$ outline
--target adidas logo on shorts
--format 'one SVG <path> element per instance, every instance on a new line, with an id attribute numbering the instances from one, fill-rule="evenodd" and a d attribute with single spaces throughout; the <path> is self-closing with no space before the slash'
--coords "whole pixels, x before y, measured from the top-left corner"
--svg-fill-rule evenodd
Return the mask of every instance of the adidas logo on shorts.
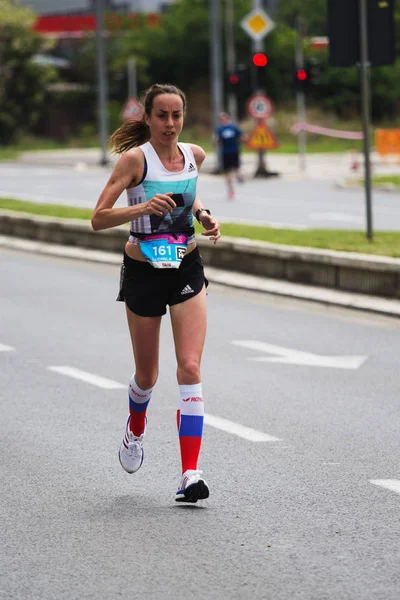
<path id="1" fill-rule="evenodd" d="M 181 292 L 181 296 L 182 295 L 190 293 L 194 293 L 194 290 L 188 285 L 187 284 Z"/>
<path id="2" fill-rule="evenodd" d="M 188 168 L 188 172 L 191 172 L 195 170 L 195 166 L 191 163 L 190 163 Z"/>

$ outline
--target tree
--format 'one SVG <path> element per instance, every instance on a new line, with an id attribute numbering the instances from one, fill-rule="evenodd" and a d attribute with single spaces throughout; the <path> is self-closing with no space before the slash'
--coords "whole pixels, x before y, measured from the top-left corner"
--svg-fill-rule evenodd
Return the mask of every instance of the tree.
<path id="1" fill-rule="evenodd" d="M 4 145 L 16 140 L 20 134 L 26 131 L 37 121 L 44 106 L 47 84 L 56 77 L 53 68 L 40 66 L 33 61 L 34 56 L 45 49 L 45 41 L 31 30 L 36 16 L 30 9 L 22 7 L 16 2 L 9 0 L 0 0 L 0 144 Z"/>

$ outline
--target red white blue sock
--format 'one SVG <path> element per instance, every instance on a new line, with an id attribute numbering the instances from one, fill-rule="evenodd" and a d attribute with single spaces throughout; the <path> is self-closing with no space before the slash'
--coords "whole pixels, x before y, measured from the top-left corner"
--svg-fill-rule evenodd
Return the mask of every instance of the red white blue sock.
<path id="1" fill-rule="evenodd" d="M 146 413 L 153 389 L 143 390 L 137 386 L 133 375 L 130 380 L 129 385 L 129 409 L 130 413 L 129 428 L 135 436 L 139 437 L 143 433 L 145 429 Z"/>
<path id="2" fill-rule="evenodd" d="M 180 395 L 179 408 L 177 414 L 177 420 L 179 435 L 182 465 L 182 473 L 188 470 L 196 470 L 201 445 L 204 420 L 204 406 L 201 383 L 190 385 L 179 385 Z"/>

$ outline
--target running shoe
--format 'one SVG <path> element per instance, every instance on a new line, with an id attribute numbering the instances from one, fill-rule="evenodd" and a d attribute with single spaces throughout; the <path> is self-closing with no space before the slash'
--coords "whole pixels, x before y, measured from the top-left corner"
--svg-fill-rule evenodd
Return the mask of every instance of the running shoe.
<path id="1" fill-rule="evenodd" d="M 144 456 L 143 442 L 146 431 L 146 428 L 141 436 L 137 437 L 130 431 L 129 427 L 130 417 L 128 418 L 125 435 L 119 450 L 119 460 L 121 465 L 125 471 L 131 474 L 139 470 L 143 462 Z"/>
<path id="2" fill-rule="evenodd" d="M 195 503 L 199 500 L 205 499 L 209 497 L 209 489 L 205 480 L 201 476 L 203 471 L 195 470 L 187 470 L 182 476 L 178 490 L 175 496 L 175 501 L 180 502 Z"/>

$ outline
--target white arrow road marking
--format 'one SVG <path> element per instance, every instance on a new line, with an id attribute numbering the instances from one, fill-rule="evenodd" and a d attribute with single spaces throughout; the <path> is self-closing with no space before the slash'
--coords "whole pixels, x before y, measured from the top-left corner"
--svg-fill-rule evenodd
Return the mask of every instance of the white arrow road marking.
<path id="1" fill-rule="evenodd" d="M 370 483 L 390 490 L 398 494 L 400 494 L 400 480 L 394 480 L 370 480 Z"/>
<path id="2" fill-rule="evenodd" d="M 16 350 L 14 348 L 6 345 L 0 344 L 0 352 L 12 351 Z"/>
<path id="3" fill-rule="evenodd" d="M 261 352 L 277 355 L 270 357 L 249 357 L 248 360 L 263 362 L 279 363 L 297 365 L 303 365 L 315 367 L 321 367 L 347 369 L 357 369 L 361 367 L 368 357 L 364 356 L 326 356 L 314 354 L 257 341 L 236 340 L 231 343 L 235 345 Z"/>
<path id="4" fill-rule="evenodd" d="M 77 379 L 78 379 L 96 386 L 105 389 L 127 389 L 127 386 L 106 378 L 101 377 L 72 367 L 64 366 L 49 366 L 48 369 L 55 372 Z"/>
<path id="5" fill-rule="evenodd" d="M 267 434 L 222 418 L 208 414 L 204 414 L 204 423 L 218 429 L 238 436 L 253 442 L 275 442 L 282 441 L 280 439 Z"/>

